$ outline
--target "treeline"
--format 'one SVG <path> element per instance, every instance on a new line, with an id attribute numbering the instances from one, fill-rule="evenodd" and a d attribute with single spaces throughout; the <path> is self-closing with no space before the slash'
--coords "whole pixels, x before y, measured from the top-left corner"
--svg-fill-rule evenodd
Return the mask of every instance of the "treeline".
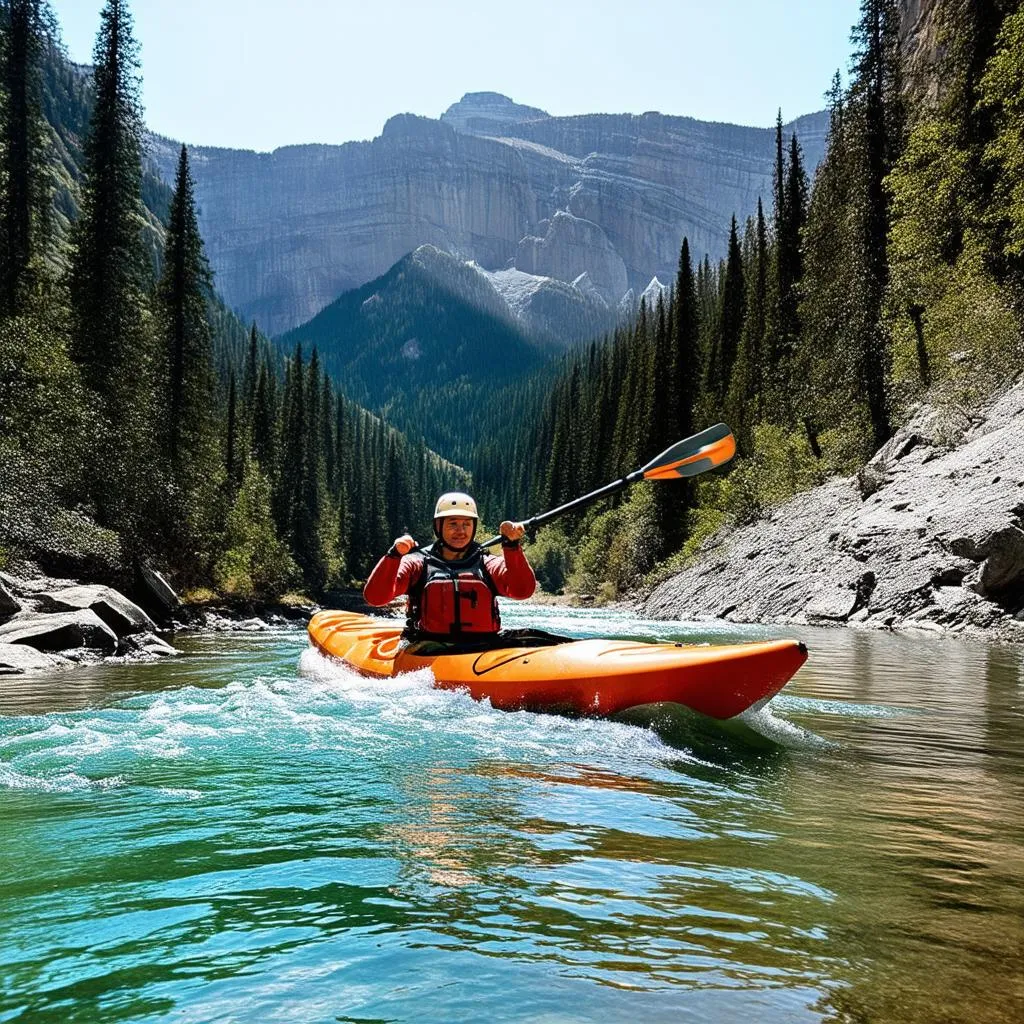
<path id="1" fill-rule="evenodd" d="M 217 300 L 198 225 L 187 150 L 182 147 L 173 194 L 145 185 L 138 57 L 124 0 L 108 0 L 100 15 L 89 117 L 76 176 L 67 174 L 70 149 L 44 114 L 48 58 L 61 51 L 53 19 L 43 0 L 1 0 L 0 5 L 0 536 L 0 561 L 19 556 L 38 560 L 45 570 L 127 582 L 140 561 L 165 569 L 179 586 L 267 598 L 297 586 L 317 592 L 347 582 L 400 531 L 414 526 L 439 489 L 464 484 L 464 475 L 337 394 L 313 352 L 307 362 L 298 348 L 283 366 L 253 325 L 247 336 Z M 144 190 L 167 217 L 163 224 L 144 203 Z M 62 182 L 73 200 L 54 211 Z M 66 239 L 59 218 L 71 214 Z"/>
<path id="2" fill-rule="evenodd" d="M 887 441 L 916 400 L 970 405 L 1021 373 L 1024 279 L 1024 14 L 1014 3 L 967 5 L 941 0 L 935 13 L 940 30 L 937 65 L 926 70 L 939 92 L 908 82 L 898 40 L 898 5 L 892 0 L 862 0 L 848 87 L 836 77 L 830 93 L 831 124 L 827 152 L 810 188 L 796 136 L 785 139 L 778 118 L 772 208 L 731 226 L 727 257 L 717 265 L 695 261 L 684 238 L 672 294 L 603 343 L 566 359 L 554 387 L 525 386 L 505 402 L 527 408 L 519 429 L 505 432 L 500 451 L 490 439 L 479 444 L 473 464 L 480 491 L 503 507 L 528 495 L 531 512 L 551 507 L 630 471 L 677 439 L 724 418 L 737 432 L 740 456 L 731 471 L 691 484 L 639 486 L 617 505 L 542 532 L 533 553 L 546 587 L 614 594 L 637 585 L 663 559 L 668 570 L 728 519 L 747 521 L 832 474 L 851 472 Z"/>

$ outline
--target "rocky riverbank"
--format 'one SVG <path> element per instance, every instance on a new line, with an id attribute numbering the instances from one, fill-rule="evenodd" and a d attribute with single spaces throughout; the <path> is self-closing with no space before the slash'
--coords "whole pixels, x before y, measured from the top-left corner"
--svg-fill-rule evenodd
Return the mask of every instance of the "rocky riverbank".
<path id="1" fill-rule="evenodd" d="M 639 605 L 645 617 L 809 624 L 832 624 L 974 636 L 1024 643 L 1024 383 L 1018 383 L 978 415 L 922 407 L 857 476 L 833 480 L 788 502 L 763 521 L 712 536 L 691 565 L 653 590 Z"/>
<path id="2" fill-rule="evenodd" d="M 139 597 L 149 611 L 112 587 L 48 577 L 29 566 L 21 566 L 18 572 L 0 573 L 0 676 L 32 671 L 61 669 L 110 658 L 144 660 L 177 655 L 173 642 L 174 633 L 184 630 L 261 630 L 290 621 L 306 621 L 315 609 L 313 604 L 285 603 L 183 605 L 160 575 L 147 571 Z"/>

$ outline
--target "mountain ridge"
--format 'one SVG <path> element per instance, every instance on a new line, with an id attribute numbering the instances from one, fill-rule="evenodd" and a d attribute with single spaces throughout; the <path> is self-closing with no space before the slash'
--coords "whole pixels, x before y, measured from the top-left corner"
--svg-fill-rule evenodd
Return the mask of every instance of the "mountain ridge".
<path id="1" fill-rule="evenodd" d="M 370 141 L 283 147 L 270 153 L 198 147 L 192 150 L 200 224 L 220 287 L 233 307 L 271 333 L 281 333 L 304 322 L 344 292 L 374 279 L 421 244 L 430 244 L 490 271 L 516 269 L 573 283 L 583 272 L 612 307 L 629 289 L 639 295 L 654 276 L 667 281 L 674 272 L 684 234 L 696 254 L 724 255 L 731 215 L 746 216 L 770 193 L 774 153 L 774 130 L 723 125 L 660 113 L 552 117 L 495 94 L 485 94 L 491 118 L 479 126 L 480 101 L 463 108 L 455 103 L 438 119 L 400 113 L 387 120 L 379 136 Z M 823 153 L 828 114 L 818 112 L 795 120 L 810 171 Z M 170 174 L 176 144 L 152 135 L 149 153 L 164 174 Z"/>

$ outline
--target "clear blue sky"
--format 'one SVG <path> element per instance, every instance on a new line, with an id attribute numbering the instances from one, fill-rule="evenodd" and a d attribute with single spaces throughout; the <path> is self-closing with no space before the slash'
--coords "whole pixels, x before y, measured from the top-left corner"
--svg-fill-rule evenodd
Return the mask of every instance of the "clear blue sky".
<path id="1" fill-rule="evenodd" d="M 837 67 L 846 71 L 850 50 L 849 35 L 859 7 L 857 0 L 511 0 L 384 0 L 359 4 L 338 0 L 136 0 L 130 4 L 141 49 L 145 117 L 150 129 L 189 143 L 268 150 L 291 143 L 343 141 L 375 137 L 389 115 L 410 112 L 436 117 L 466 92 L 491 90 L 557 115 L 597 112 L 660 112 L 751 125 L 770 126 L 780 106 L 786 120 L 823 107 L 822 97 Z M 72 60 L 90 62 L 103 0 L 52 0 Z"/>

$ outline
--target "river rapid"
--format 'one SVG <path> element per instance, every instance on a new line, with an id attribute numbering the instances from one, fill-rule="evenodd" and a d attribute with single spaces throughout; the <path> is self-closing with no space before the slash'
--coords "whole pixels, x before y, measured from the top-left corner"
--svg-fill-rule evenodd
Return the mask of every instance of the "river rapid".
<path id="1" fill-rule="evenodd" d="M 1024 656 L 1020 649 L 849 631 L 698 626 L 627 619 L 620 613 L 506 605 L 506 621 L 576 634 L 719 641 L 796 634 L 810 647 L 810 661 L 767 708 L 721 728 L 680 712 L 615 723 L 496 711 L 461 694 L 433 690 L 426 672 L 383 683 L 364 680 L 311 652 L 299 629 L 178 637 L 186 657 L 147 664 L 107 664 L 51 675 L 0 680 L 0 1022 L 370 1022 L 482 1020 L 545 1022 L 684 1021 L 1017 1022 L 1024 1018 Z"/>

